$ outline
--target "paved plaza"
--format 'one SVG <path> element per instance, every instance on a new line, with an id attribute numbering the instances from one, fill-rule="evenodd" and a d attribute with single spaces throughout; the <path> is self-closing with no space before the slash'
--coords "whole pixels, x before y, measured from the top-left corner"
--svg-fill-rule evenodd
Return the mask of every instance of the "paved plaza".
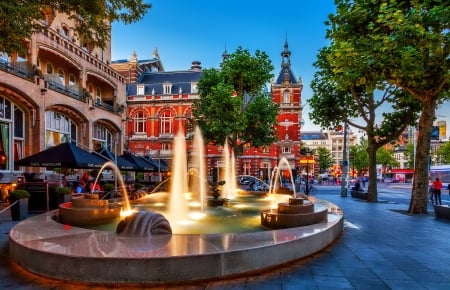
<path id="1" fill-rule="evenodd" d="M 179 285 L 160 285 L 151 287 L 142 285 L 128 286 L 115 285 L 111 286 L 78 284 L 52 280 L 31 274 L 10 263 L 8 259 L 8 231 L 17 223 L 10 220 L 9 213 L 5 212 L 0 215 L 0 289 L 104 289 L 108 288 L 129 289 L 279 289 L 443 289 L 450 289 L 450 221 L 436 219 L 430 205 L 430 215 L 412 216 L 406 213 L 410 198 L 410 187 L 406 185 L 381 185 L 378 190 L 380 203 L 370 203 L 349 197 L 340 197 L 340 186 L 318 186 L 318 197 L 328 200 L 342 208 L 345 218 L 343 234 L 334 244 L 310 257 L 273 269 L 236 278 Z M 443 205 L 450 205 L 450 197 L 447 190 L 442 195 Z"/>

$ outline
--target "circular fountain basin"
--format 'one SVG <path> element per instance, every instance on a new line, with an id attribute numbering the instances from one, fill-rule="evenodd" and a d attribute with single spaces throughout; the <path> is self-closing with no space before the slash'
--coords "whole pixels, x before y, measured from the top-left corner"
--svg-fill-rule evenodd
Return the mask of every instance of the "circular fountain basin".
<path id="1" fill-rule="evenodd" d="M 114 203 L 109 203 L 108 200 L 102 200 L 98 199 L 98 195 L 85 195 L 87 197 L 73 198 L 71 202 L 61 203 L 59 206 L 59 210 L 58 219 L 61 223 L 74 226 L 81 226 L 105 224 L 110 222 L 119 218 L 122 208 L 120 204 Z"/>
<path id="2" fill-rule="evenodd" d="M 66 225 L 56 222 L 53 217 L 57 214 L 57 210 L 33 217 L 19 223 L 10 230 L 9 254 L 12 261 L 30 272 L 51 278 L 84 283 L 119 284 L 166 284 L 213 279 L 244 274 L 277 266 L 312 254 L 331 244 L 341 234 L 343 227 L 343 214 L 339 207 L 325 201 L 319 201 L 327 210 L 327 220 L 313 225 L 275 230 L 239 233 L 211 234 L 177 234 L 146 237 L 121 237 L 112 232 L 88 229 Z"/>

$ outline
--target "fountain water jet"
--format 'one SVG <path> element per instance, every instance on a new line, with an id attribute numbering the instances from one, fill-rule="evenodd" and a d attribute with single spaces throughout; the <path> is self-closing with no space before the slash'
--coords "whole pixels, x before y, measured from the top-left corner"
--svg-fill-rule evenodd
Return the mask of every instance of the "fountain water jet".
<path id="1" fill-rule="evenodd" d="M 11 260 L 28 271 L 51 278 L 82 283 L 97 283 L 110 285 L 147 284 L 164 284 L 200 281 L 253 273 L 305 257 L 318 251 L 330 244 L 339 236 L 343 228 L 343 213 L 338 207 L 324 202 L 322 206 L 328 210 L 329 221 L 304 227 L 253 232 L 195 233 L 148 236 L 149 232 L 169 232 L 166 221 L 158 219 L 153 225 L 162 225 L 147 231 L 140 231 L 142 235 L 129 237 L 128 233 L 121 235 L 111 232 L 65 226 L 52 219 L 56 211 L 32 217 L 14 226 L 9 233 L 9 251 Z M 180 201 L 180 207 L 187 203 L 184 197 L 185 189 L 180 189 L 174 199 Z M 181 168 L 182 177 L 176 177 L 180 184 L 185 183 L 187 166 L 185 162 Z M 229 211 L 228 207 L 219 207 L 214 209 Z M 215 223 L 223 223 L 223 218 L 219 218 Z M 256 211 L 260 214 L 260 206 Z M 145 198 L 151 198 L 152 193 Z"/>
<path id="2" fill-rule="evenodd" d="M 186 220 L 188 217 L 188 209 L 186 195 L 188 192 L 188 182 L 186 174 L 187 168 L 187 155 L 185 137 L 183 133 L 179 132 L 175 135 L 173 149 L 174 151 L 172 165 L 172 170 L 170 190 L 168 214 L 167 218 L 171 221 L 181 222 Z"/>

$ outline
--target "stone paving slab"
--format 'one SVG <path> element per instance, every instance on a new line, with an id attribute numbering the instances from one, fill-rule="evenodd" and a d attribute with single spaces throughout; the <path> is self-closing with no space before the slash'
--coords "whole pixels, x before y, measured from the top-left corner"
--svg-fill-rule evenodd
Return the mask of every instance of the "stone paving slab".
<path id="1" fill-rule="evenodd" d="M 436 219 L 430 206 L 430 214 L 415 216 L 406 214 L 409 199 L 407 193 L 386 193 L 381 198 L 387 202 L 369 203 L 348 197 L 340 197 L 340 187 L 335 187 L 323 192 L 319 186 L 318 196 L 338 205 L 344 212 L 345 221 L 343 235 L 336 242 L 319 253 L 272 270 L 233 279 L 221 280 L 181 285 L 159 285 L 149 289 L 305 289 L 450 289 L 450 221 Z M 73 284 L 51 280 L 30 274 L 9 263 L 8 258 L 8 232 L 16 223 L 0 218 L 0 289 L 107 289 L 105 287 L 82 284 Z M 142 289 L 141 285 L 132 286 L 127 285 L 127 289 Z M 443 197 L 443 203 L 450 204 L 448 194 Z M 116 288 L 121 288 L 118 284 Z"/>

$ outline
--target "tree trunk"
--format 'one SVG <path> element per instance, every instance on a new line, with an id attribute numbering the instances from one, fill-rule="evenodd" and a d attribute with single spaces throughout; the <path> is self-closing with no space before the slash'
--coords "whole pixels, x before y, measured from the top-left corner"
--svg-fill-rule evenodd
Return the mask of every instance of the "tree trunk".
<path id="1" fill-rule="evenodd" d="M 426 100 L 422 102 L 422 111 L 419 122 L 419 133 L 418 131 L 415 159 L 415 173 L 412 191 L 412 195 L 409 208 L 408 213 L 413 214 L 427 214 L 427 200 L 429 181 L 429 162 L 430 140 L 433 123 L 435 116 L 436 100 L 432 99 L 433 100 Z"/>
<path id="2" fill-rule="evenodd" d="M 372 139 L 373 141 L 373 137 L 368 139 L 368 145 L 367 149 L 369 161 L 369 175 L 368 190 L 367 201 L 372 202 L 377 202 L 377 180 L 376 159 L 376 152 L 378 148 L 375 143 L 371 142 Z"/>

